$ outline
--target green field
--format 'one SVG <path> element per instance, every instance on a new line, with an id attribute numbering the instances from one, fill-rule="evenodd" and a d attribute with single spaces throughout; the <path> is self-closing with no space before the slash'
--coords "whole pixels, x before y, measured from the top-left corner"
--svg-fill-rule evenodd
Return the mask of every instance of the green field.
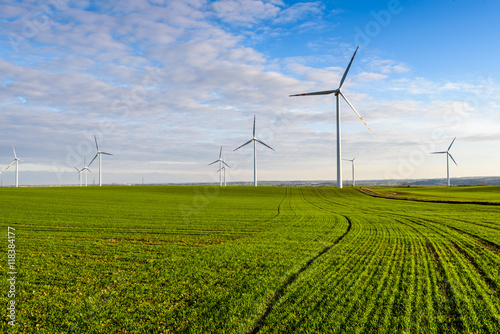
<path id="1" fill-rule="evenodd" d="M 426 187 L 369 187 L 369 189 L 379 194 L 399 198 L 425 200 L 450 201 L 457 202 L 487 202 L 500 204 L 500 186 L 470 186 L 448 187 L 443 187 L 430 186 Z"/>
<path id="2" fill-rule="evenodd" d="M 500 205 L 429 203 L 371 197 L 355 189 L 260 187 L 202 187 L 149 186 L 145 187 L 0 188 L 0 224 L 4 234 L 2 270 L 7 278 L 7 228 L 15 227 L 16 267 L 16 327 L 9 328 L 6 307 L 0 331 L 16 333 L 161 333 L 174 332 L 197 333 L 456 333 L 498 333 L 500 326 Z M 8 282 L 4 280 L 1 304 L 8 305 Z"/>

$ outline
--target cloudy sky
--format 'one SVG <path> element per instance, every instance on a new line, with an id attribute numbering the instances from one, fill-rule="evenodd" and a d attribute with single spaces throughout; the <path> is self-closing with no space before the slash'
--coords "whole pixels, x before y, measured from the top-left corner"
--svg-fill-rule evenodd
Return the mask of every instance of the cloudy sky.
<path id="1" fill-rule="evenodd" d="M 499 59 L 500 3 L 494 0 L 306 1 L 258 0 L 131 0 L 97 1 L 44 0 L 22 1 L 9 0 L 0 2 L 0 165 L 3 171 L 13 158 L 12 144 L 20 159 L 20 184 L 77 184 L 79 168 L 95 156 L 94 133 L 102 150 L 114 154 L 103 158 L 103 183 L 153 183 L 203 182 L 217 180 L 217 166 L 206 166 L 217 158 L 222 144 L 224 157 L 231 168 L 228 181 L 250 181 L 253 177 L 253 157 L 251 144 L 233 153 L 234 148 L 251 139 L 253 118 L 256 114 L 257 136 L 276 151 L 258 146 L 259 180 L 336 180 L 335 96 L 288 97 L 290 94 L 336 88 L 356 47 L 360 46 L 342 90 L 370 126 L 370 132 L 345 102 L 341 100 L 343 158 L 356 157 L 357 179 L 404 179 L 446 177 L 446 155 L 430 155 L 431 151 L 444 151 L 456 136 L 451 152 L 459 166 L 451 165 L 451 176 L 498 176 L 500 135 Z M 15 183 L 13 167 L 0 175 L 3 186 Z M 90 167 L 89 182 L 97 182 L 98 165 L 96 160 Z M 350 164 L 344 162 L 344 179 L 350 179 Z"/>

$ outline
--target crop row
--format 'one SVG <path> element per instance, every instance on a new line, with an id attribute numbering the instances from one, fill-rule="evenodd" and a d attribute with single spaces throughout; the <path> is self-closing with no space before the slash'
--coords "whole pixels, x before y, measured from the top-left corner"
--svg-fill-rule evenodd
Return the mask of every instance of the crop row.
<path id="1" fill-rule="evenodd" d="M 232 332 L 236 333 L 277 332 L 401 332 L 424 333 L 459 332 L 493 332 L 500 327 L 500 237 L 500 213 L 498 207 L 463 204 L 424 203 L 373 198 L 352 189 L 315 188 L 181 187 L 89 187 L 89 189 L 23 189 L 0 191 L 1 225 L 14 225 L 18 231 L 20 303 L 17 332 L 32 332 L 33 327 L 47 333 L 188 332 Z"/>

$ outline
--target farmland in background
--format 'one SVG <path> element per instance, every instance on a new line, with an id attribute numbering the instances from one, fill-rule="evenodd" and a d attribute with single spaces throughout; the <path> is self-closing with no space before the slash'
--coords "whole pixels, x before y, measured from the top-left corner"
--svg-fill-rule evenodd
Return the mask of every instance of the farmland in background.
<path id="1" fill-rule="evenodd" d="M 472 203 L 476 202 L 484 202 L 500 204 L 500 186 L 465 186 L 443 187 L 428 186 L 426 187 L 419 186 L 421 187 L 369 187 L 369 189 L 376 193 L 389 197 L 397 198 L 423 200 L 430 200 L 456 202 L 468 202 Z"/>
<path id="2" fill-rule="evenodd" d="M 164 332 L 219 333 L 320 332 L 345 333 L 388 332 L 427 333 L 460 332 L 496 332 L 500 326 L 500 207 L 492 205 L 435 203 L 393 200 L 373 197 L 354 189 L 282 187 L 206 187 L 147 186 L 143 187 L 0 188 L 0 224 L 6 236 L 8 225 L 16 229 L 17 296 L 16 327 L 9 332 L 72 333 Z M 486 188 L 470 192 L 468 196 L 482 200 L 495 200 L 499 189 Z M 421 192 L 420 196 L 461 197 L 460 191 L 442 189 Z M 5 259 L 0 262 L 3 273 L 7 272 L 7 239 L 3 244 Z M 4 280 L 1 303 L 7 305 L 7 284 Z M 4 320 L 0 331 L 5 332 L 8 326 Z"/>

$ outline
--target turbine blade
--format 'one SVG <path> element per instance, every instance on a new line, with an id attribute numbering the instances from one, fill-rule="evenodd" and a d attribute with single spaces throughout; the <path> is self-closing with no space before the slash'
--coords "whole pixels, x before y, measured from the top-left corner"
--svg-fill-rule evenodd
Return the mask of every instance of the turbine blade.
<path id="1" fill-rule="evenodd" d="M 360 119 L 368 129 L 368 130 L 372 131 L 371 130 L 361 116 L 350 102 L 344 95 L 340 90 L 339 92 L 340 94 L 352 109 L 358 116 Z"/>
<path id="2" fill-rule="evenodd" d="M 74 167 L 77 171 L 78 172 L 80 173 L 81 171 L 76 167 Z"/>
<path id="3" fill-rule="evenodd" d="M 13 160 L 6 168 L 5 170 L 6 170 L 17 160 Z"/>
<path id="4" fill-rule="evenodd" d="M 274 149 L 260 140 L 258 139 L 256 139 L 256 141 L 272 150 L 275 151 Z"/>
<path id="5" fill-rule="evenodd" d="M 448 151 L 449 151 L 453 144 L 456 138 L 457 137 L 455 137 L 449 147 L 448 146 Z"/>
<path id="6" fill-rule="evenodd" d="M 447 153 L 448 155 L 452 160 L 455 164 L 455 165 L 459 166 L 458 165 L 450 153 Z"/>
<path id="7" fill-rule="evenodd" d="M 93 161 L 97 158 L 98 154 L 96 154 L 89 164 L 88 167 L 92 164 Z"/>
<path id="8" fill-rule="evenodd" d="M 209 166 L 215 163 L 219 162 L 219 160 L 217 160 L 207 165 L 208 166 Z"/>
<path id="9" fill-rule="evenodd" d="M 219 160 L 221 158 L 222 152 L 222 145 L 220 149 Z"/>
<path id="10" fill-rule="evenodd" d="M 253 136 L 255 139 L 255 121 L 256 117 L 254 114 L 254 118 L 253 131 Z"/>
<path id="11" fill-rule="evenodd" d="M 431 152 L 431 154 L 444 154 L 449 152 L 444 151 L 442 152 Z"/>
<path id="12" fill-rule="evenodd" d="M 112 156 L 114 154 L 104 152 L 100 152 L 101 154 L 110 155 Z"/>
<path id="13" fill-rule="evenodd" d="M 332 90 L 322 91 L 306 93 L 298 94 L 289 95 L 289 97 L 301 96 L 316 95 L 326 95 L 338 92 L 338 89 L 334 90 Z"/>
<path id="14" fill-rule="evenodd" d="M 12 146 L 13 148 L 14 156 L 16 160 L 17 158 L 16 152 L 14 146 Z"/>
<path id="15" fill-rule="evenodd" d="M 344 74 L 342 78 L 338 89 L 340 90 L 343 85 L 344 82 L 350 68 L 354 58 L 356 54 L 359 47 L 360 46 L 358 46 L 355 51 L 347 68 L 346 69 Z"/>
<path id="16" fill-rule="evenodd" d="M 97 140 L 95 135 L 94 133 L 94 137 L 97 151 L 99 151 Z"/>
<path id="17" fill-rule="evenodd" d="M 253 141 L 255 139 L 252 139 L 248 141 L 242 145 L 233 150 L 234 151 L 235 151 L 244 146 L 245 146 Z"/>
<path id="18" fill-rule="evenodd" d="M 228 167 L 229 168 L 231 167 L 225 162 L 223 160 L 222 163 Z"/>

